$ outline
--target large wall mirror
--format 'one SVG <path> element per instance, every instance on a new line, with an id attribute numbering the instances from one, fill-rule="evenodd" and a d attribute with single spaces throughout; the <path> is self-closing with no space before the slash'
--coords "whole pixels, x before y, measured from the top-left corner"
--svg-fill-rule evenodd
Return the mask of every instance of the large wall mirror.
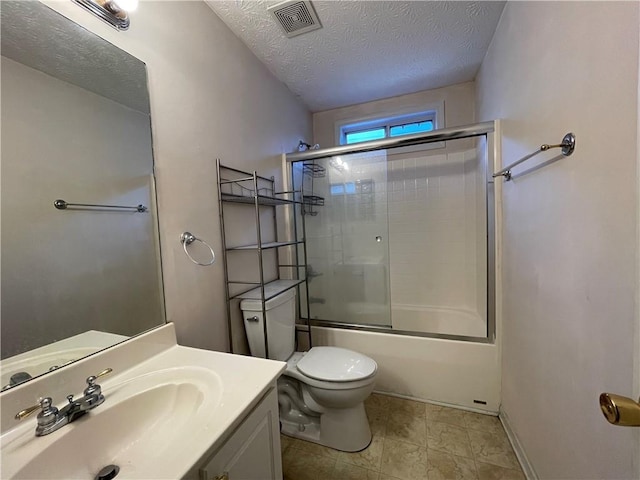
<path id="1" fill-rule="evenodd" d="M 3 1 L 1 7 L 1 135 L 1 385 L 5 389 L 155 327 L 165 321 L 154 180 L 150 114 L 146 64 L 36 1 Z M 94 204 L 57 209 L 53 203 L 60 199 L 72 204 Z M 140 206 L 145 208 L 112 208 L 103 206 Z"/>

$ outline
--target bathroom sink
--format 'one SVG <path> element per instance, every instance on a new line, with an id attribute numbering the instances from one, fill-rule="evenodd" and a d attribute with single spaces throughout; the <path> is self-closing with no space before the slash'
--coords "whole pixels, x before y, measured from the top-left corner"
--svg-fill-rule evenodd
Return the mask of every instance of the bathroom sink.
<path id="1" fill-rule="evenodd" d="M 24 372 L 33 377 L 69 364 L 105 348 L 126 340 L 127 336 L 92 330 L 74 336 L 4 359 L 0 363 L 0 387 L 9 386 L 13 375 Z"/>
<path id="2" fill-rule="evenodd" d="M 224 444 L 245 418 L 275 386 L 275 380 L 287 365 L 280 362 L 187 347 L 177 345 L 173 324 L 168 324 L 0 393 L 0 479 L 93 479 L 106 466 L 117 465 L 120 470 L 115 480 L 150 479 L 198 479 L 199 471 Z M 111 367 L 113 373 L 99 379 L 105 401 L 83 416 L 45 436 L 35 436 L 36 423 L 35 414 L 19 422 L 14 419 L 15 413 L 31 405 L 40 397 L 52 397 L 54 405 L 60 408 L 66 403 L 65 397 L 71 393 L 79 396 L 85 386 L 84 379 Z"/>
<path id="3" fill-rule="evenodd" d="M 74 422 L 49 435 L 34 437 L 34 422 L 20 427 L 20 431 L 2 443 L 4 465 L 2 478 L 21 479 L 61 478 L 68 479 L 93 479 L 103 467 L 113 464 L 121 468 L 117 478 L 178 478 L 180 474 L 171 472 L 172 465 L 181 465 L 185 450 L 198 441 L 209 419 L 218 413 L 223 391 L 222 383 L 216 372 L 200 367 L 178 367 L 149 372 L 117 383 L 103 383 L 105 402 Z M 11 458 L 11 472 L 7 471 L 7 458 Z"/>
<path id="4" fill-rule="evenodd" d="M 20 372 L 25 372 L 32 376 L 38 375 L 66 365 L 78 359 L 95 352 L 97 348 L 86 347 L 56 352 L 52 352 L 40 355 L 27 357 L 23 359 L 15 360 L 10 359 L 2 361 L 0 368 L 1 373 L 0 378 L 0 384 L 3 386 L 8 385 L 12 376 Z"/>

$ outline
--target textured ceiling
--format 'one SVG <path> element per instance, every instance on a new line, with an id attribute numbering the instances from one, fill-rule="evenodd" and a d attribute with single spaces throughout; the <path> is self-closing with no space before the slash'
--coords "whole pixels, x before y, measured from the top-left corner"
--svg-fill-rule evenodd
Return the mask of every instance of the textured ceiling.
<path id="1" fill-rule="evenodd" d="M 267 6 L 280 2 L 263 0 L 242 0 L 228 1 L 206 0 L 212 9 L 276 76 L 314 112 L 473 80 L 489 45 L 505 3 L 484 1 L 316 1 L 312 2 L 324 28 L 293 38 L 288 39 L 267 10 Z"/>
<path id="2" fill-rule="evenodd" d="M 18 62 L 45 73 L 58 79 L 80 87 L 144 113 L 149 113 L 149 102 L 145 64 L 131 55 L 78 25 L 39 2 L 33 1 L 3 1 L 1 3 L 1 54 Z"/>

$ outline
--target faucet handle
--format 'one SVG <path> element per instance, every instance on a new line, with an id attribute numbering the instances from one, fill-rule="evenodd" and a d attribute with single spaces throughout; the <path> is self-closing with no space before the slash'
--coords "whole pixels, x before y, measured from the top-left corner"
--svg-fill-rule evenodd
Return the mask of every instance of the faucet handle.
<path id="1" fill-rule="evenodd" d="M 44 397 L 39 400 L 38 404 L 32 406 L 18 412 L 14 417 L 17 420 L 21 420 L 27 417 L 40 408 L 43 413 L 50 413 L 52 402 L 52 397 Z M 55 409 L 55 407 L 52 408 Z"/>
<path id="2" fill-rule="evenodd" d="M 87 386 L 83 393 L 85 396 L 97 393 L 100 395 L 101 387 L 95 383 L 98 378 L 108 374 L 112 372 L 112 368 L 106 368 L 106 369 L 94 376 L 89 376 L 86 380 Z"/>
<path id="3" fill-rule="evenodd" d="M 97 374 L 98 375 L 88 377 L 86 380 L 87 384 L 92 385 L 94 384 L 96 379 L 112 372 L 112 368 L 106 368 L 106 369 Z"/>

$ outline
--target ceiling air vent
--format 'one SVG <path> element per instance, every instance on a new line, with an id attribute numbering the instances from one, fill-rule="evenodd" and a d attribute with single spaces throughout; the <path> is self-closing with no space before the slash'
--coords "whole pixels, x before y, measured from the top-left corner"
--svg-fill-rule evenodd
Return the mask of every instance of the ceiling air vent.
<path id="1" fill-rule="evenodd" d="M 285 34 L 289 38 L 322 28 L 322 26 L 310 1 L 287 1 L 268 7 L 268 11 L 272 14 L 283 29 Z"/>

